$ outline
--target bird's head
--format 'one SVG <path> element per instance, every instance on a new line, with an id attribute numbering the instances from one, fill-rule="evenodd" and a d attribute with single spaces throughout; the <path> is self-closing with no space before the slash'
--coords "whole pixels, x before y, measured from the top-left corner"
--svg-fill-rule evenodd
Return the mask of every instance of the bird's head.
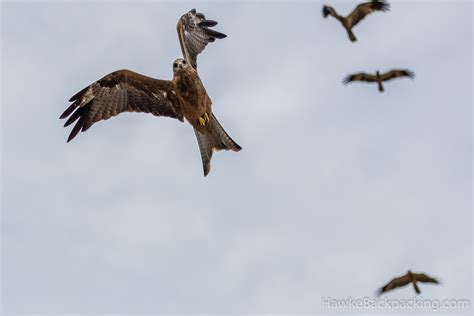
<path id="1" fill-rule="evenodd" d="M 408 270 L 407 274 L 410 275 L 412 274 L 411 270 Z"/>
<path id="2" fill-rule="evenodd" d="M 176 73 L 178 71 L 186 69 L 186 68 L 190 66 L 186 60 L 182 58 L 177 58 L 173 63 L 173 72 Z"/>
<path id="3" fill-rule="evenodd" d="M 380 74 L 379 70 L 377 70 L 376 73 L 377 76 L 381 75 Z"/>

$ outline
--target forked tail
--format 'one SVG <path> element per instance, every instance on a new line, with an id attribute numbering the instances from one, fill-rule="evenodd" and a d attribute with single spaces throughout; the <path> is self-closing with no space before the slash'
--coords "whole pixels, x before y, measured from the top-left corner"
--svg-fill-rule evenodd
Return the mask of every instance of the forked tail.
<path id="1" fill-rule="evenodd" d="M 382 82 L 378 81 L 377 84 L 378 82 L 378 89 L 380 92 L 384 92 L 384 88 Z"/>
<path id="2" fill-rule="evenodd" d="M 346 28 L 348 35 L 351 41 L 353 42 L 357 41 L 357 40 L 351 29 L 347 28 Z"/>
<path id="3" fill-rule="evenodd" d="M 413 283 L 414 288 L 416 293 L 418 294 L 422 293 L 421 292 L 417 284 L 415 283 Z"/>
<path id="4" fill-rule="evenodd" d="M 241 147 L 236 143 L 232 139 L 226 132 L 216 119 L 213 113 L 211 113 L 211 118 L 209 124 L 211 124 L 207 133 L 201 133 L 195 127 L 194 129 L 197 139 L 201 155 L 203 166 L 204 176 L 207 176 L 210 171 L 210 162 L 212 157 L 213 151 L 226 150 L 232 150 L 236 152 L 240 151 Z"/>

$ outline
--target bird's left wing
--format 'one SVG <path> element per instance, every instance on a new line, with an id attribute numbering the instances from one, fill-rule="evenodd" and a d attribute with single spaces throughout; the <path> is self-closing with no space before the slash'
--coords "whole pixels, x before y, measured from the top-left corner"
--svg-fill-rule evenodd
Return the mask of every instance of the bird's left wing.
<path id="1" fill-rule="evenodd" d="M 394 289 L 400 287 L 407 285 L 410 281 L 409 277 L 407 275 L 403 275 L 403 276 L 395 278 L 388 283 L 377 291 L 377 295 L 380 295 L 386 292 Z"/>
<path id="2" fill-rule="evenodd" d="M 344 78 L 343 83 L 346 84 L 347 84 L 353 81 L 357 81 L 374 82 L 376 81 L 376 77 L 373 75 L 365 73 L 355 73 L 357 74 L 348 75 L 348 76 Z"/>
<path id="3" fill-rule="evenodd" d="M 194 69 L 197 69 L 197 56 L 204 50 L 208 43 L 214 42 L 216 38 L 221 39 L 226 38 L 225 34 L 209 29 L 218 23 L 215 21 L 206 19 L 204 14 L 196 12 L 194 8 L 192 10 L 183 15 L 178 22 L 177 29 L 179 39 L 184 59 L 192 65 Z"/>
<path id="4" fill-rule="evenodd" d="M 414 72 L 413 72 L 409 70 L 392 70 L 388 72 L 383 74 L 380 78 L 384 81 L 390 80 L 395 78 L 404 77 L 414 78 L 415 76 Z"/>
<path id="5" fill-rule="evenodd" d="M 68 118 L 64 126 L 66 127 L 75 122 L 76 123 L 69 136 L 68 142 L 74 138 L 80 131 L 84 132 L 95 123 L 102 120 L 106 120 L 119 114 L 125 112 L 137 112 L 150 113 L 156 116 L 163 116 L 175 118 L 183 122 L 183 115 L 178 102 L 174 94 L 173 83 L 170 81 L 154 79 L 128 70 L 120 70 L 112 73 L 93 83 L 74 95 L 69 101 L 73 103 L 61 114 L 60 119 Z"/>
<path id="6" fill-rule="evenodd" d="M 357 24 L 368 15 L 376 11 L 382 11 L 384 12 L 389 10 L 390 6 L 389 4 L 383 1 L 376 0 L 372 0 L 371 2 L 364 3 L 357 6 L 347 18 L 351 27 L 356 25 Z"/>

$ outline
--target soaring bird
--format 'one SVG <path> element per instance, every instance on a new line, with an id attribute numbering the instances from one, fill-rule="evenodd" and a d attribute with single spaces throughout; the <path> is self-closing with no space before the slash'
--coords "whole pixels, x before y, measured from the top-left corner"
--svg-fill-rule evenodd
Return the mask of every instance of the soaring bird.
<path id="1" fill-rule="evenodd" d="M 226 35 L 209 28 L 218 25 L 216 21 L 206 19 L 204 15 L 194 9 L 181 16 L 177 24 L 177 31 L 182 53 L 184 58 L 178 58 L 173 63 L 173 80 L 159 80 L 139 74 L 129 70 L 119 70 L 109 74 L 86 87 L 71 97 L 69 101 L 73 102 L 59 118 L 63 119 L 69 117 L 64 126 L 68 126 L 76 122 L 67 141 L 71 141 L 79 132 L 88 130 L 94 123 L 105 120 L 124 112 L 141 112 L 178 119 L 183 122 L 183 117 L 193 126 L 199 147 L 203 164 L 204 176 L 208 175 L 213 151 L 224 150 L 240 151 L 241 147 L 231 139 L 219 123 L 212 111 L 212 103 L 197 72 L 197 57 L 205 48 L 208 44 L 218 39 L 224 39 Z"/>
<path id="2" fill-rule="evenodd" d="M 351 41 L 354 42 L 357 40 L 355 36 L 352 31 L 352 28 L 368 15 L 373 12 L 378 11 L 382 11 L 384 12 L 389 10 L 390 6 L 388 3 L 382 1 L 376 0 L 372 0 L 371 2 L 363 3 L 357 6 L 348 16 L 344 17 L 339 15 L 334 8 L 325 5 L 322 10 L 323 16 L 325 19 L 329 14 L 340 21 L 342 25 L 346 30 Z"/>
<path id="3" fill-rule="evenodd" d="M 364 73 L 358 73 L 347 76 L 342 82 L 346 85 L 351 82 L 356 81 L 371 82 L 375 82 L 378 84 L 378 88 L 380 92 L 384 92 L 384 88 L 382 82 L 385 81 L 391 80 L 395 78 L 408 77 L 412 79 L 416 76 L 413 71 L 407 70 L 401 70 L 395 69 L 383 74 L 382 74 L 377 70 L 375 75 Z"/>
<path id="4" fill-rule="evenodd" d="M 399 277 L 395 278 L 377 291 L 377 294 L 380 295 L 388 291 L 401 287 L 405 286 L 410 283 L 413 284 L 414 289 L 417 294 L 420 294 L 421 292 L 416 282 L 431 283 L 437 284 L 441 283 L 435 278 L 430 277 L 425 274 L 421 273 L 420 274 L 414 273 L 408 270 L 407 274 Z"/>

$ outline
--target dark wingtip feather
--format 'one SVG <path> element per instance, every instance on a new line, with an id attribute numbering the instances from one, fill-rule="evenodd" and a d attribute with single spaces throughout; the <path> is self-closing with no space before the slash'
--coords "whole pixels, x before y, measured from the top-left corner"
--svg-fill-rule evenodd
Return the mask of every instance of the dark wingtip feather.
<path id="1" fill-rule="evenodd" d="M 328 6 L 323 6 L 322 10 L 322 14 L 325 19 L 329 14 L 329 11 L 327 7 Z"/>
<path id="2" fill-rule="evenodd" d="M 372 6 L 377 10 L 383 11 L 384 12 L 390 10 L 390 4 L 382 0 L 383 1 L 377 0 L 372 0 Z"/>
<path id="3" fill-rule="evenodd" d="M 405 72 L 408 77 L 412 79 L 416 78 L 415 77 L 415 73 L 414 72 L 410 70 L 406 70 Z"/>
<path id="4" fill-rule="evenodd" d="M 204 29 L 206 30 L 206 34 L 213 37 L 220 39 L 226 38 L 227 36 L 227 35 L 213 30 L 211 29 Z"/>
<path id="5" fill-rule="evenodd" d="M 81 117 L 74 127 L 69 136 L 67 140 L 67 143 L 69 143 L 79 132 L 81 130 L 85 120 L 85 116 Z"/>
<path id="6" fill-rule="evenodd" d="M 375 295 L 378 297 L 382 295 L 384 292 L 384 288 L 382 287 L 380 288 L 375 291 Z"/>
<path id="7" fill-rule="evenodd" d="M 81 117 L 84 111 L 84 107 L 80 107 L 70 116 L 64 125 L 64 127 L 66 127 L 70 125 L 76 121 L 77 119 Z"/>
<path id="8" fill-rule="evenodd" d="M 206 27 L 213 27 L 217 25 L 218 23 L 217 21 L 211 20 L 204 20 L 199 23 L 199 26 Z"/>
<path id="9" fill-rule="evenodd" d="M 76 103 L 74 103 L 68 107 L 61 115 L 59 118 L 60 119 L 64 119 L 68 117 L 74 110 L 77 106 Z"/>
<path id="10" fill-rule="evenodd" d="M 72 96 L 69 100 L 69 102 L 73 102 L 77 100 L 80 96 L 83 91 L 81 89 L 81 91 Z"/>
<path id="11" fill-rule="evenodd" d="M 90 87 L 88 86 L 78 92 L 69 99 L 69 103 L 70 102 L 76 101 L 79 97 L 81 97 L 84 92 Z"/>
<path id="12" fill-rule="evenodd" d="M 345 85 L 349 84 L 352 80 L 352 76 L 350 75 L 348 76 L 343 79 L 343 84 Z"/>

